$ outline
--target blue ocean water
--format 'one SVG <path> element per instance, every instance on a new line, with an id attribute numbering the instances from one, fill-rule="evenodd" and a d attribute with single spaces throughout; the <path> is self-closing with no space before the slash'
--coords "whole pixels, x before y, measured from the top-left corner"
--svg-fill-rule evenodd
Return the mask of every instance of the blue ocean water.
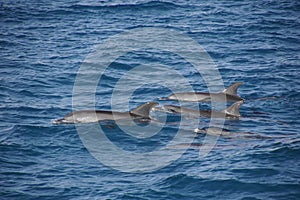
<path id="1" fill-rule="evenodd" d="M 0 58 L 1 62 L 0 73 L 0 122 L 0 199 L 182 199 L 300 199 L 300 142 L 299 138 L 300 118 L 299 70 L 300 50 L 300 3 L 296 1 L 175 1 L 99 1 L 81 0 L 53 1 L 18 1 L 8 0 L 0 3 Z M 165 167 L 147 173 L 126 173 L 107 166 L 95 159 L 83 144 L 74 125 L 53 125 L 51 120 L 62 117 L 72 110 L 73 88 L 78 70 L 88 55 L 95 50 L 95 46 L 115 35 L 130 30 L 144 27 L 156 27 L 175 30 L 194 39 L 207 51 L 217 65 L 226 86 L 238 81 L 244 82 L 237 93 L 246 99 L 240 110 L 243 117 L 237 121 L 226 121 L 225 128 L 237 133 L 250 132 L 254 137 L 243 137 L 243 134 L 234 134 L 230 137 L 220 137 L 214 149 L 205 158 L 198 158 L 199 148 L 196 144 L 201 143 L 202 137 L 197 135 L 192 146 L 176 161 Z M 112 73 L 108 73 L 96 89 L 96 109 L 110 109 L 111 94 L 117 81 L 122 77 L 123 73 L 141 64 L 159 63 L 172 66 L 189 80 L 194 89 L 198 91 L 207 91 L 206 85 L 197 72 L 191 70 L 189 64 L 170 53 L 132 52 L 119 59 L 111 65 Z M 161 147 L 174 136 L 174 127 L 170 125 L 164 129 L 162 136 L 143 140 L 134 138 L 124 134 L 117 128 L 106 127 L 109 139 L 127 151 L 141 151 L 151 146 Z M 131 97 L 129 107 L 133 108 L 144 103 L 171 94 L 168 88 L 153 84 L 144 83 L 143 87 L 136 90 Z M 207 127 L 208 122 L 204 121 L 199 124 L 199 128 Z M 199 104 L 205 108 L 208 104 Z M 179 84 L 174 80 L 173 85 Z"/>

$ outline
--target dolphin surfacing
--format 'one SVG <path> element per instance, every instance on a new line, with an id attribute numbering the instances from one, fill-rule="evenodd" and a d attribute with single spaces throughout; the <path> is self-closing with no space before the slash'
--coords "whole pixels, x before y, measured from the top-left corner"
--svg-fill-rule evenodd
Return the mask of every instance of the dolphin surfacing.
<path id="1" fill-rule="evenodd" d="M 238 97 L 237 90 L 242 83 L 243 82 L 236 82 L 227 88 L 223 91 L 218 93 L 195 92 L 190 92 L 174 93 L 170 95 L 167 97 L 160 98 L 159 100 L 174 100 L 181 101 L 200 102 L 209 102 L 213 99 L 216 101 L 223 101 L 225 98 L 227 102 L 235 102 L 243 100 L 245 100 L 239 96 Z"/>
<path id="2" fill-rule="evenodd" d="M 234 119 L 239 119 L 240 115 L 241 116 L 239 111 L 240 107 L 243 103 L 243 101 L 242 100 L 233 104 L 227 108 L 222 111 L 201 110 L 196 110 L 178 106 L 170 105 L 164 105 L 163 107 L 155 109 L 157 110 L 166 112 L 171 113 L 187 115 L 191 115 L 203 117 L 209 117 L 207 118 L 213 117 L 217 118 Z"/>
<path id="3" fill-rule="evenodd" d="M 51 122 L 54 124 L 64 124 L 85 123 L 91 123 L 105 121 L 110 120 L 114 121 L 126 119 L 132 119 L 144 121 L 151 120 L 150 116 L 150 112 L 152 108 L 158 105 L 158 103 L 156 102 L 148 102 L 128 112 L 106 111 L 108 110 L 83 110 L 71 112 L 60 119 L 56 119 Z"/>

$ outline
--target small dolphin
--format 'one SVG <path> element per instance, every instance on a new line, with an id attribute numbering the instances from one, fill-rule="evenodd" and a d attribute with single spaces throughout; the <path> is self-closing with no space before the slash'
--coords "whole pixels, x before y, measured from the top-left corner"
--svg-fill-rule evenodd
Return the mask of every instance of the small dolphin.
<path id="1" fill-rule="evenodd" d="M 243 99 L 237 95 L 237 90 L 240 85 L 242 85 L 242 82 L 238 82 L 236 83 L 235 83 L 230 86 L 223 91 L 218 93 L 194 92 L 196 93 L 192 92 L 175 93 L 170 95 L 171 96 L 161 98 L 158 100 L 172 100 L 183 101 L 202 102 L 209 102 L 213 99 L 216 101 L 223 101 L 226 97 L 227 102 L 234 102 L 243 100 L 245 99 Z"/>
<path id="2" fill-rule="evenodd" d="M 275 137 L 263 135 L 257 133 L 249 132 L 233 132 L 227 129 L 216 127 L 211 127 L 209 128 L 205 128 L 201 129 L 197 128 L 194 130 L 195 133 L 200 134 L 205 134 L 213 136 L 217 136 L 221 135 L 227 137 L 245 138 L 260 139 L 284 139 L 284 137 Z"/>
<path id="3" fill-rule="evenodd" d="M 209 128 L 201 129 L 197 128 L 193 131 L 196 133 L 201 134 L 216 135 L 215 136 L 222 134 L 220 135 L 232 135 L 232 132 L 228 131 L 230 130 L 220 128 L 218 127 L 211 127 L 208 129 Z"/>
<path id="4" fill-rule="evenodd" d="M 229 107 L 222 111 L 201 110 L 196 110 L 178 106 L 170 105 L 164 105 L 164 106 L 159 108 L 155 108 L 156 110 L 171 113 L 175 113 L 191 115 L 206 117 L 212 117 L 212 115 L 217 118 L 236 119 L 237 119 L 241 116 L 239 111 L 240 107 L 243 103 L 243 101 L 242 100 L 233 104 Z"/>
<path id="5" fill-rule="evenodd" d="M 156 102 L 148 102 L 128 112 L 121 112 L 102 110 L 84 110 L 72 112 L 66 115 L 61 119 L 57 119 L 53 120 L 53 124 L 63 124 L 84 123 L 89 123 L 105 121 L 110 120 L 114 121 L 118 120 L 129 119 L 131 118 L 135 120 L 146 121 L 151 120 L 150 116 L 150 112 L 153 107 L 158 105 L 158 103 Z"/>

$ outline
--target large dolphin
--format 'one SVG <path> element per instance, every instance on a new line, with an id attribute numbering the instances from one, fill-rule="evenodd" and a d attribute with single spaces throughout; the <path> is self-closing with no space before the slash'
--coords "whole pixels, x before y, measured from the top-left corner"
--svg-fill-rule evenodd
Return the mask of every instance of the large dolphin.
<path id="1" fill-rule="evenodd" d="M 243 101 L 242 100 L 233 104 L 229 107 L 222 111 L 201 110 L 196 110 L 178 106 L 172 105 L 165 105 L 161 107 L 156 108 L 156 110 L 171 113 L 177 113 L 185 115 L 192 115 L 206 117 L 211 117 L 231 119 L 237 119 L 241 116 L 239 111 L 240 107 L 243 103 Z"/>
<path id="2" fill-rule="evenodd" d="M 218 93 L 195 92 L 188 92 L 176 93 L 169 95 L 171 96 L 161 98 L 158 100 L 173 100 L 184 101 L 203 102 L 209 102 L 213 99 L 216 101 L 223 101 L 226 99 L 227 102 L 234 102 L 243 100 L 245 99 L 243 99 L 237 95 L 237 90 L 240 85 L 242 85 L 242 82 L 236 82 L 227 88 L 223 91 Z"/>
<path id="3" fill-rule="evenodd" d="M 153 107 L 158 105 L 158 103 L 156 102 L 148 102 L 128 112 L 106 111 L 108 110 L 84 110 L 72 112 L 66 115 L 62 118 L 53 120 L 54 125 L 55 124 L 63 124 L 84 123 L 89 123 L 105 121 L 110 120 L 114 121 L 121 120 L 131 119 L 144 121 L 151 120 L 150 116 L 150 112 Z"/>

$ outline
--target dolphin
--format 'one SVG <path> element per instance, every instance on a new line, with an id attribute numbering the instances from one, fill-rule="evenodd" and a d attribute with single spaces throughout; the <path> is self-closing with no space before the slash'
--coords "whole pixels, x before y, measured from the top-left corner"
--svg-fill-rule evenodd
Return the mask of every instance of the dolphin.
<path id="1" fill-rule="evenodd" d="M 227 102 L 234 102 L 243 100 L 245 100 L 237 95 L 237 90 L 240 85 L 242 85 L 242 82 L 236 82 L 227 88 L 223 91 L 218 93 L 195 92 L 190 92 L 174 93 L 170 95 L 167 97 L 163 97 L 158 100 L 172 100 L 183 101 L 202 102 L 210 102 L 212 99 L 216 101 L 222 101 L 226 99 Z"/>
<path id="2" fill-rule="evenodd" d="M 224 118 L 227 119 L 237 119 L 241 116 L 239 111 L 240 107 L 243 103 L 243 100 L 242 100 L 233 104 L 227 108 L 222 111 L 201 110 L 196 110 L 178 106 L 172 105 L 165 105 L 159 108 L 159 107 L 154 110 L 162 111 L 170 113 L 177 113 L 186 115 L 192 115 L 206 117 Z"/>
<path id="3" fill-rule="evenodd" d="M 147 121 L 151 120 L 150 116 L 150 112 L 153 107 L 158 105 L 158 103 L 156 102 L 148 102 L 128 112 L 106 111 L 108 110 L 85 110 L 75 111 L 70 113 L 66 115 L 62 118 L 53 120 L 53 124 L 64 124 L 85 123 L 91 123 L 105 121 L 110 121 L 110 120 L 114 121 L 121 120 L 132 119 L 140 121 Z"/>
<path id="4" fill-rule="evenodd" d="M 231 135 L 234 133 L 232 132 L 231 132 L 227 129 L 216 127 L 210 127 L 209 129 L 207 128 L 202 129 L 196 128 L 194 131 L 195 133 L 200 134 L 206 134 L 216 136 L 221 134 L 222 135 Z"/>
<path id="5" fill-rule="evenodd" d="M 250 132 L 233 132 L 227 129 L 216 127 L 208 127 L 210 128 L 205 128 L 201 129 L 197 128 L 194 130 L 194 133 L 202 135 L 202 134 L 206 135 L 217 136 L 221 135 L 227 137 L 245 138 L 260 139 L 283 139 L 286 137 L 274 136 L 268 136 L 256 133 Z"/>

